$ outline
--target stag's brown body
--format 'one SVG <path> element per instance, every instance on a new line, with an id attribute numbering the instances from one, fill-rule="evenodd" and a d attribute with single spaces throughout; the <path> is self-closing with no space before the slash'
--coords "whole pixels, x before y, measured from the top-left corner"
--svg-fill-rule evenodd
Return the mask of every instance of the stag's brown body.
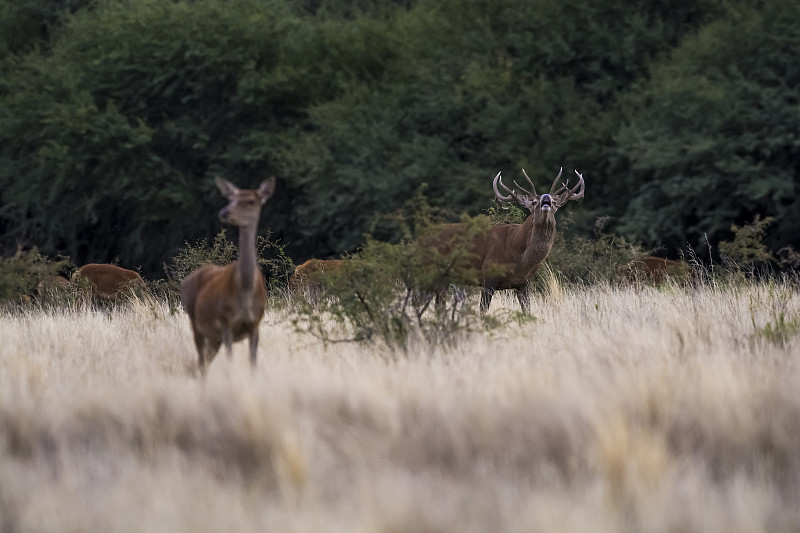
<path id="1" fill-rule="evenodd" d="M 240 190 L 230 182 L 217 178 L 217 185 L 222 193 L 230 202 L 219 214 L 222 221 L 239 227 L 239 241 L 238 260 L 225 266 L 206 265 L 189 274 L 181 283 L 181 301 L 189 316 L 199 359 L 199 370 L 203 374 L 224 342 L 229 358 L 232 354 L 232 343 L 248 337 L 251 366 L 256 364 L 260 322 L 263 317 L 266 305 L 266 288 L 263 276 L 257 266 L 256 251 L 256 233 L 262 207 L 274 192 L 275 179 L 266 180 L 257 190 Z"/>
<path id="2" fill-rule="evenodd" d="M 476 237 L 468 246 L 470 257 L 468 268 L 477 274 L 474 283 L 481 286 L 481 313 L 488 311 L 495 290 L 514 289 L 523 312 L 529 312 L 528 281 L 548 255 L 554 242 L 556 231 L 555 211 L 570 200 L 583 198 L 584 184 L 582 176 L 576 172 L 579 177 L 578 185 L 570 189 L 565 182 L 559 189 L 560 171 L 548 194 L 536 195 L 534 186 L 526 174 L 532 193 L 517 185 L 523 193 L 510 190 L 503 184 L 499 172 L 494 181 L 494 189 L 497 199 L 504 204 L 513 200 L 529 211 L 530 215 L 522 224 L 505 224 L 492 226 L 483 234 Z M 452 242 L 448 237 L 465 231 L 464 224 L 450 224 L 443 227 L 444 242 Z M 448 245 L 439 246 L 439 253 L 450 253 Z M 498 189 L 498 182 L 510 195 L 502 195 Z"/>
<path id="3" fill-rule="evenodd" d="M 137 272 L 109 264 L 98 264 L 93 263 L 82 266 L 75 274 L 75 278 L 83 278 L 88 281 L 94 293 L 102 297 L 111 298 L 118 297 L 135 285 L 144 287 L 144 283 L 141 277 Z"/>
<path id="4" fill-rule="evenodd" d="M 617 268 L 618 274 L 630 280 L 641 280 L 645 279 L 653 282 L 657 284 L 662 283 L 670 277 L 676 277 L 681 278 L 686 276 L 689 272 L 689 266 L 684 262 L 653 256 L 646 256 L 641 258 L 619 266 Z"/>
<path id="5" fill-rule="evenodd" d="M 315 278 L 322 276 L 324 272 L 329 272 L 339 270 L 344 264 L 346 260 L 338 259 L 321 260 L 312 258 L 297 266 L 289 280 L 289 286 L 290 290 L 297 290 L 303 288 L 309 288 L 311 284 L 318 288 L 319 284 Z"/>

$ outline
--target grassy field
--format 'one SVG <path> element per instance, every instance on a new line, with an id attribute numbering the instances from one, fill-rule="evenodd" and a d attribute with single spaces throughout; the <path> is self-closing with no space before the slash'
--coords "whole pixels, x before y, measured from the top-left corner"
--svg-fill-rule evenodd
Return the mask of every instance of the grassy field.
<path id="1" fill-rule="evenodd" d="M 454 351 L 431 351 L 421 346 L 400 357 L 388 357 L 381 347 L 349 344 L 323 345 L 313 337 L 293 331 L 287 310 L 269 312 L 261 328 L 259 367 L 251 373 L 244 343 L 236 345 L 232 361 L 220 353 L 203 381 L 192 376 L 195 355 L 187 316 L 139 303 L 113 312 L 38 310 L 0 313 L 0 532 L 34 531 L 265 532 L 617 532 L 715 532 L 800 532 L 800 294 L 786 284 L 742 285 L 727 287 L 644 289 L 604 287 L 560 288 L 532 301 L 535 322 L 466 337 Z M 492 305 L 513 310 L 517 301 L 500 294 Z"/>

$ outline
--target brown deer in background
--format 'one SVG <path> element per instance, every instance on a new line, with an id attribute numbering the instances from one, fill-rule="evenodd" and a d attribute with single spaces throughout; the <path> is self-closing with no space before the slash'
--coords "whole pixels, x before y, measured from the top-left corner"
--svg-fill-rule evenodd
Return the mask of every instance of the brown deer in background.
<path id="1" fill-rule="evenodd" d="M 297 266 L 289 280 L 288 287 L 291 292 L 305 289 L 309 291 L 309 296 L 313 299 L 317 298 L 322 288 L 322 278 L 325 272 L 330 272 L 340 270 L 345 264 L 347 260 L 339 259 L 321 260 L 312 258 Z"/>
<path id="2" fill-rule="evenodd" d="M 481 288 L 480 313 L 484 314 L 489 308 L 495 290 L 514 289 L 523 312 L 529 312 L 530 305 L 528 281 L 548 255 L 554 242 L 556 227 L 555 212 L 569 201 L 582 198 L 584 194 L 584 181 L 582 175 L 575 171 L 579 179 L 576 185 L 570 189 L 568 182 L 560 183 L 562 171 L 560 170 L 548 193 L 538 195 L 531 180 L 523 168 L 523 173 L 530 187 L 530 192 L 515 182 L 521 193 L 504 186 L 499 172 L 494 178 L 493 187 L 497 200 L 502 203 L 514 202 L 531 213 L 522 224 L 504 224 L 492 226 L 469 245 L 471 254 L 470 267 L 478 273 L 477 283 Z M 443 236 L 455 235 L 464 229 L 463 224 L 449 224 L 444 227 Z M 447 245 L 439 246 L 440 253 L 448 253 Z M 508 194 L 504 195 L 498 190 L 498 185 Z"/>
<path id="3" fill-rule="evenodd" d="M 115 265 L 90 263 L 83 266 L 73 275 L 73 280 L 78 281 L 81 279 L 86 279 L 93 293 L 102 298 L 116 298 L 123 295 L 127 291 L 136 287 L 143 289 L 145 285 L 141 277 L 137 272 L 120 267 Z"/>
<path id="4" fill-rule="evenodd" d="M 273 176 L 254 190 L 240 189 L 229 181 L 217 177 L 216 184 L 222 195 L 230 201 L 219 213 L 220 221 L 239 227 L 238 260 L 225 266 L 205 265 L 185 277 L 180 284 L 181 301 L 189 316 L 199 357 L 198 362 L 201 374 L 205 374 L 206 369 L 218 352 L 220 345 L 224 343 L 228 357 L 232 357 L 232 343 L 249 337 L 249 356 L 252 367 L 256 365 L 260 321 L 263 317 L 266 305 L 266 288 L 263 276 L 257 265 L 256 252 L 256 235 L 262 207 L 274 193 L 276 181 Z"/>
<path id="5" fill-rule="evenodd" d="M 646 256 L 639 259 L 617 266 L 618 275 L 631 281 L 646 280 L 651 281 L 656 284 L 662 283 L 671 277 L 682 279 L 688 275 L 690 270 L 688 264 L 682 261 L 678 261 L 654 256 Z"/>

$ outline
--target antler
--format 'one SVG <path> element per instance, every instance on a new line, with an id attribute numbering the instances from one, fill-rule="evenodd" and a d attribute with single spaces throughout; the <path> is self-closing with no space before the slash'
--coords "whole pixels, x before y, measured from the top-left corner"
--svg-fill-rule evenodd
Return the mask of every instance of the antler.
<path id="1" fill-rule="evenodd" d="M 498 172 L 493 181 L 493 187 L 496 197 L 499 201 L 504 203 L 512 201 L 512 195 L 504 196 L 499 192 L 498 187 L 498 180 L 500 180 L 501 172 Z M 513 194 L 513 191 L 510 191 L 501 181 L 500 184 L 507 191 Z"/>
<path id="2" fill-rule="evenodd" d="M 521 186 L 515 181 L 514 180 L 514 184 L 518 187 L 530 197 L 534 197 L 538 195 L 536 194 L 535 190 L 535 187 L 531 180 L 523 168 L 522 172 L 529 184 L 532 190 L 532 192 L 528 191 Z"/>
<path id="3" fill-rule="evenodd" d="M 571 200 L 576 200 L 582 198 L 584 195 L 585 186 L 583 176 L 576 170 L 574 171 L 579 178 L 579 182 L 573 187 L 569 189 L 568 185 L 568 181 L 563 183 L 560 189 L 553 192 L 560 176 L 561 176 L 561 170 L 551 188 L 551 196 L 553 196 L 557 205 L 562 206 Z"/>
<path id="4" fill-rule="evenodd" d="M 513 199 L 522 206 L 529 209 L 532 204 L 532 200 L 528 197 L 519 195 L 515 190 L 512 190 L 503 184 L 501 177 L 501 172 L 498 172 L 493 181 L 493 188 L 497 198 L 500 202 L 505 203 L 509 202 Z M 500 193 L 498 189 L 498 183 L 506 191 L 511 194 L 505 196 Z M 526 193 L 528 192 L 520 187 Z"/>
<path id="5" fill-rule="evenodd" d="M 563 184 L 561 189 L 557 191 L 555 191 L 556 186 L 561 176 L 563 171 L 563 167 L 560 167 L 560 168 L 559 172 L 554 181 L 549 192 L 550 196 L 554 196 L 560 193 L 562 189 L 567 185 Z"/>

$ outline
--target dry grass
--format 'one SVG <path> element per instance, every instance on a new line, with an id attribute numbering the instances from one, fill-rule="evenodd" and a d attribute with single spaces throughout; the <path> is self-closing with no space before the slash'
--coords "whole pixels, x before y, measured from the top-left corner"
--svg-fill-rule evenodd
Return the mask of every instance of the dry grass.
<path id="1" fill-rule="evenodd" d="M 0 532 L 25 531 L 270 531 L 415 532 L 644 531 L 707 532 L 800 531 L 800 339 L 792 332 L 781 338 L 756 334 L 782 310 L 788 318 L 800 315 L 800 296 L 788 286 L 749 285 L 717 290 L 588 288 L 580 291 L 554 286 L 547 297 L 533 300 L 537 322 L 465 340 L 458 351 L 418 351 L 394 360 L 368 346 L 336 345 L 326 348 L 312 338 L 293 332 L 286 312 L 271 312 L 262 326 L 259 368 L 251 374 L 244 344 L 236 345 L 233 361 L 219 354 L 204 382 L 188 375 L 195 359 L 187 316 L 139 304 L 113 313 L 40 311 L 0 315 Z M 495 305 L 516 308 L 516 300 L 500 296 Z"/>

